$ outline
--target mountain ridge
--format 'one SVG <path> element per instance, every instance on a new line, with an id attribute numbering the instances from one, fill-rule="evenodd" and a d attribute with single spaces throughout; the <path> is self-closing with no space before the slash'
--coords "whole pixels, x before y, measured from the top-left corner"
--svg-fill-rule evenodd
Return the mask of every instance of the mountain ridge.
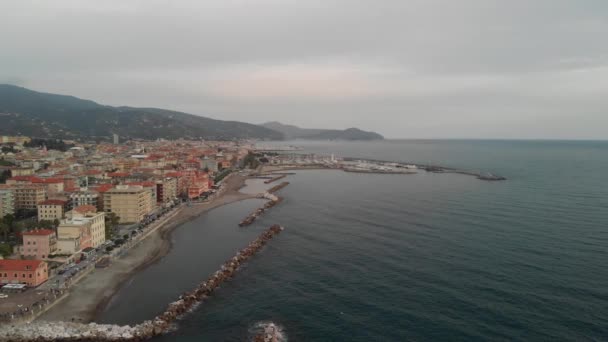
<path id="1" fill-rule="evenodd" d="M 182 112 L 157 108 L 142 108 L 125 106 L 115 107 L 101 104 L 69 95 L 63 95 L 40 92 L 8 84 L 0 84 L 0 135 L 21 135 L 44 138 L 49 137 L 65 139 L 90 140 L 109 140 L 113 133 L 126 138 L 152 139 L 163 138 L 169 139 L 188 138 L 192 139 L 227 140 L 251 138 L 265 140 L 281 140 L 285 138 L 282 133 L 258 125 L 235 121 L 224 121 Z"/>

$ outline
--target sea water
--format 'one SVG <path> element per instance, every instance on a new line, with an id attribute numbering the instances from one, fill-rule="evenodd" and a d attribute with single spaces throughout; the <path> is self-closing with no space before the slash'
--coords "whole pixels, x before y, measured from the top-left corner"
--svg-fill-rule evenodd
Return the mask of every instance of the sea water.
<path id="1" fill-rule="evenodd" d="M 339 143 L 297 141 L 286 144 L 304 146 L 306 152 L 418 163 L 430 163 L 498 174 L 509 178 L 503 182 L 485 182 L 466 175 L 422 173 L 414 175 L 355 174 L 329 170 L 301 171 L 285 180 L 292 183 L 280 192 L 286 199 L 247 228 L 238 228 L 237 222 L 260 203 L 254 200 L 219 208 L 176 230 L 173 249 L 167 257 L 134 277 L 121 291 L 103 316 L 106 322 L 126 323 L 152 317 L 181 292 L 191 289 L 263 229 L 277 222 L 287 229 L 202 305 L 178 322 L 176 331 L 155 341 L 244 341 L 251 337 L 252 329 L 264 321 L 278 324 L 289 341 L 335 341 L 608 340 L 608 142 L 520 141 L 399 141 Z"/>

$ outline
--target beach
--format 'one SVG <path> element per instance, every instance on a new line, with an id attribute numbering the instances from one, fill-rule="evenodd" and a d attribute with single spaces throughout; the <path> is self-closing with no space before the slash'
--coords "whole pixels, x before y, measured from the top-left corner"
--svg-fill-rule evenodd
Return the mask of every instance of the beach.
<path id="1" fill-rule="evenodd" d="M 97 269 L 85 277 L 71 288 L 69 295 L 37 318 L 42 321 L 70 321 L 87 322 L 94 321 L 98 313 L 102 311 L 112 298 L 116 291 L 135 274 L 165 256 L 171 249 L 171 232 L 181 225 L 217 207 L 243 200 L 256 197 L 256 195 L 238 192 L 245 185 L 246 175 L 232 174 L 224 180 L 222 188 L 209 201 L 201 203 L 193 203 L 189 206 L 183 205 L 174 212 L 159 222 L 138 245 L 131 248 L 123 257 L 113 260 L 112 265 L 104 269 Z"/>

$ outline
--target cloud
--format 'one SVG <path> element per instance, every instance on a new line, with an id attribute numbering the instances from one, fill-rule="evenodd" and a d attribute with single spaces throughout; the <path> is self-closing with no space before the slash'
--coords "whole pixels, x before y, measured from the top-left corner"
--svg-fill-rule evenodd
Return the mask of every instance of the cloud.
<path id="1" fill-rule="evenodd" d="M 162 106 L 220 118 L 257 122 L 275 120 L 312 126 L 373 128 L 389 136 L 418 137 L 480 136 L 482 132 L 493 132 L 499 137 L 534 137 L 608 138 L 594 128 L 606 123 L 606 103 L 604 97 L 608 76 L 608 45 L 603 42 L 608 33 L 608 4 L 604 1 L 528 0 L 414 0 L 373 2 L 360 0 L 259 0 L 255 1 L 73 0 L 39 1 L 29 0 L 7 0 L 0 3 L 0 80 L 45 91 L 67 93 L 114 105 Z"/>

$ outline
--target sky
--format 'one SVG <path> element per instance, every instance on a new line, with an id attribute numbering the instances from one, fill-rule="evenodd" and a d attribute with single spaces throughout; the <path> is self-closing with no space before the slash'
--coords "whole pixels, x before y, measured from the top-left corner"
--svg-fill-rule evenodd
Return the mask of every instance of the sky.
<path id="1" fill-rule="evenodd" d="M 0 0 L 0 83 L 9 83 L 44 92 L 68 94 L 105 104 L 168 108 L 219 119 L 258 123 L 273 121 L 318 128 L 340 128 L 357 127 L 394 138 L 608 139 L 608 0 L 266 0 L 246 1 L 224 0 L 185 1 L 137 0 Z"/>

